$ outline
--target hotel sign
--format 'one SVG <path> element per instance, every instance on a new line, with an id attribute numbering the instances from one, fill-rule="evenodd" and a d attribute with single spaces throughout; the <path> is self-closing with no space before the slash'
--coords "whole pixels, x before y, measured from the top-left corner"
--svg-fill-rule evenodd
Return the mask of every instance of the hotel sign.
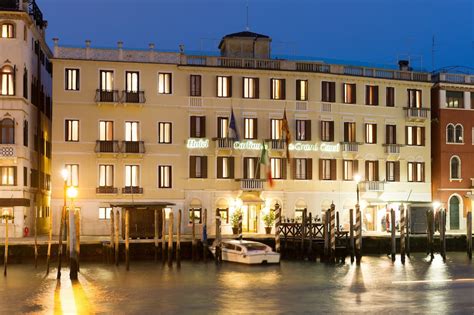
<path id="1" fill-rule="evenodd" d="M 294 143 L 290 143 L 289 148 L 290 151 L 298 151 L 309 152 L 313 151 L 330 152 L 340 152 L 340 144 L 326 143 L 309 143 L 298 142 Z M 238 150 L 253 150 L 258 151 L 262 150 L 263 142 L 247 141 L 235 141 L 233 144 L 233 149 Z M 188 149 L 204 149 L 209 148 L 209 139 L 199 138 L 189 138 L 186 145 Z M 266 149 L 269 149 L 269 145 L 265 144 Z"/>
<path id="2" fill-rule="evenodd" d="M 290 143 L 289 148 L 290 151 L 312 151 L 331 152 L 340 152 L 340 144 L 324 143 L 307 143 L 298 142 L 294 143 Z"/>
<path id="3" fill-rule="evenodd" d="M 199 138 L 191 138 L 187 140 L 186 147 L 189 149 L 204 149 L 209 147 L 209 139 Z"/>

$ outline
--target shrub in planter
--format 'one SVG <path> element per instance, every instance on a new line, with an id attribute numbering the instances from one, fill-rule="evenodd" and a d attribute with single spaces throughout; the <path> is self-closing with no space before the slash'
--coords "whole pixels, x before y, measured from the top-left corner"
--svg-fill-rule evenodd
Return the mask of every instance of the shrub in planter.
<path id="1" fill-rule="evenodd" d="M 264 220 L 266 234 L 270 234 L 271 233 L 271 229 L 274 224 L 275 220 L 275 215 L 273 211 L 268 212 L 270 213 L 264 215 L 263 218 L 263 222 Z"/>
<path id="2" fill-rule="evenodd" d="M 238 234 L 239 225 L 239 221 L 240 215 L 241 217 L 243 213 L 241 209 L 237 209 L 239 210 L 235 210 L 231 217 L 231 222 L 233 234 Z"/>

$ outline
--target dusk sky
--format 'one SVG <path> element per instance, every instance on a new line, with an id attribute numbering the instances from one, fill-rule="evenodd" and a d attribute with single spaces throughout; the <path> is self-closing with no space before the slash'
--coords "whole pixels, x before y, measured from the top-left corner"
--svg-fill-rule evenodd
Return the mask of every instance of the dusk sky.
<path id="1" fill-rule="evenodd" d="M 467 66 L 474 72 L 474 6 L 472 0 L 289 0 L 249 0 L 249 25 L 251 31 L 271 36 L 273 40 L 273 55 L 309 56 L 350 62 L 356 61 L 380 65 L 393 65 L 400 59 L 410 58 L 414 67 L 432 71 L 432 43 L 434 35 L 434 69 L 449 66 Z M 246 30 L 246 0 L 36 0 L 49 23 L 47 37 L 52 47 L 52 37 L 60 37 L 60 45 L 84 46 L 84 39 L 90 39 L 94 47 L 115 47 L 118 40 L 122 40 L 126 48 L 146 49 L 152 41 L 158 49 L 177 50 L 179 44 L 184 44 L 187 51 L 193 50 L 216 51 L 220 38 L 226 34 Z"/>

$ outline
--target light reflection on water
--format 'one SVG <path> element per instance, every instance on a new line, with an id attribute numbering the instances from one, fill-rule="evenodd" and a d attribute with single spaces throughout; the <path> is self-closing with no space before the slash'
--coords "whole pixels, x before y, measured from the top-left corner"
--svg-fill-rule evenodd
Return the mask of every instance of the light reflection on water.
<path id="1" fill-rule="evenodd" d="M 249 266 L 225 263 L 217 268 L 214 264 L 184 262 L 181 269 L 167 267 L 149 262 L 132 262 L 130 271 L 126 272 L 124 266 L 117 267 L 103 264 L 82 264 L 78 282 L 72 283 L 68 278 L 68 271 L 64 269 L 62 280 L 58 283 L 55 278 L 56 274 L 54 268 L 48 277 L 44 277 L 44 268 L 34 269 L 33 265 L 11 265 L 8 278 L 0 278 L 0 314 L 21 312 L 26 313 L 84 314 L 91 313 L 250 313 L 277 313 L 326 312 L 334 313 L 347 312 L 397 312 L 474 313 L 474 265 L 461 253 L 450 254 L 446 263 L 438 256 L 431 262 L 421 255 L 414 256 L 403 265 L 398 260 L 393 264 L 388 256 L 374 257 L 364 257 L 360 267 L 351 264 L 328 266 L 320 263 L 285 261 L 277 266 Z M 464 279 L 460 281 L 449 280 Z"/>

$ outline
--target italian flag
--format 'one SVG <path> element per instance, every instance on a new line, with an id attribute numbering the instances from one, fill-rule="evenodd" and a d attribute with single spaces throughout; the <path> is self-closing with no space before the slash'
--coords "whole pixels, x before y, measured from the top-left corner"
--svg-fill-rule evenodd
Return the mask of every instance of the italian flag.
<path id="1" fill-rule="evenodd" d="M 262 141 L 262 147 L 260 159 L 260 165 L 261 163 L 264 167 L 265 172 L 267 181 L 270 187 L 274 187 L 274 183 L 271 172 L 271 167 L 269 161 L 268 152 L 264 141 Z"/>

